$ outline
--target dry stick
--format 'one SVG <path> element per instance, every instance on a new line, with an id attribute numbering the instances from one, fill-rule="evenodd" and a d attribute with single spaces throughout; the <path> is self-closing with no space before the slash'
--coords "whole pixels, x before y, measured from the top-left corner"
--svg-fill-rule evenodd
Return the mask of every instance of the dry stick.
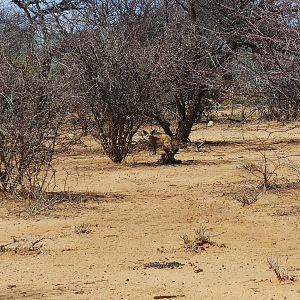
<path id="1" fill-rule="evenodd" d="M 18 239 L 20 240 L 14 239 L 12 242 L 5 244 L 0 245 L 0 251 L 4 252 L 6 249 L 6 247 L 20 242 L 26 242 L 26 239 Z M 48 237 L 42 237 L 32 242 L 31 243 L 31 247 L 30 245 L 29 249 L 34 249 L 33 247 L 38 243 L 43 240 L 46 239 L 52 239 Z"/>
<path id="2" fill-rule="evenodd" d="M 66 176 L 64 182 L 64 186 L 63 190 L 65 193 L 66 189 L 66 186 L 69 174 L 66 170 Z"/>
<path id="3" fill-rule="evenodd" d="M 0 245 L 0 251 L 3 251 L 4 252 L 6 247 L 11 245 L 15 243 L 17 243 L 21 241 L 25 241 L 25 239 L 15 240 L 15 238 L 12 242 L 5 244 Z"/>
<path id="4" fill-rule="evenodd" d="M 225 231 L 220 233 L 209 235 L 209 238 L 212 237 L 220 236 L 221 235 L 227 232 Z"/>
<path id="5" fill-rule="evenodd" d="M 153 299 L 168 299 L 181 297 L 185 297 L 185 295 L 160 295 L 158 296 L 154 296 Z"/>
<path id="6" fill-rule="evenodd" d="M 52 239 L 47 237 L 43 237 L 33 242 L 30 248 L 32 249 L 36 244 L 45 239 Z"/>
<path id="7" fill-rule="evenodd" d="M 43 181 L 42 186 L 44 186 L 46 179 L 47 176 L 50 169 L 52 169 L 52 171 L 50 179 L 49 179 L 46 188 L 45 186 L 45 191 L 48 191 L 50 184 L 52 181 L 53 179 L 54 181 L 54 188 L 56 184 L 55 183 L 55 174 L 56 172 L 54 168 L 50 165 L 49 164 L 47 168 L 46 175 L 44 177 Z"/>

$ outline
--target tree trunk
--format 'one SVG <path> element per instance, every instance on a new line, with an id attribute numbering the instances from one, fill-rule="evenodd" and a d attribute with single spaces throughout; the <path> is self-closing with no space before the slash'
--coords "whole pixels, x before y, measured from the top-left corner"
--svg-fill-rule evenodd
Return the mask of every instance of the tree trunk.
<path id="1" fill-rule="evenodd" d="M 204 108 L 202 107 L 201 102 L 205 93 L 204 86 L 202 89 L 193 91 L 192 95 L 191 95 L 187 106 L 185 105 L 182 93 L 178 92 L 176 95 L 176 101 L 178 112 L 181 118 L 179 119 L 175 138 L 177 142 L 182 143 L 187 143 L 192 127 L 196 120 L 198 115 L 203 112 Z"/>

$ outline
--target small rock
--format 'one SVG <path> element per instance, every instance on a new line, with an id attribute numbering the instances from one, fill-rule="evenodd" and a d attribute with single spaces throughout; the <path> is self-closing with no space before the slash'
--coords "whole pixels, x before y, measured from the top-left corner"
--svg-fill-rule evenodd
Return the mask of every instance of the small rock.
<path id="1" fill-rule="evenodd" d="M 195 273 L 199 273 L 204 271 L 203 270 L 202 268 L 198 268 L 194 270 Z"/>
<path id="2" fill-rule="evenodd" d="M 8 285 L 8 287 L 9 289 L 14 288 L 17 286 L 14 284 L 10 284 L 12 285 Z"/>

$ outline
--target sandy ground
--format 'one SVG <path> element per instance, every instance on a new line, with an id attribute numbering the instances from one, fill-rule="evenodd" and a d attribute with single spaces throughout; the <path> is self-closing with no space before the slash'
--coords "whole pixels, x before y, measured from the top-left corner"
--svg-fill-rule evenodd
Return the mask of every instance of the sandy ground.
<path id="1" fill-rule="evenodd" d="M 300 299 L 300 227 L 299 177 L 292 168 L 300 164 L 300 137 L 299 124 L 282 125 L 278 124 L 250 125 L 245 126 L 218 124 L 210 129 L 198 124 L 191 135 L 191 141 L 202 140 L 213 141 L 204 145 L 199 151 L 193 146 L 180 151 L 177 157 L 183 161 L 182 165 L 160 166 L 155 164 L 159 157 L 145 151 L 129 155 L 124 164 L 115 165 L 97 151 L 95 144 L 89 141 L 87 147 L 62 156 L 55 162 L 57 191 L 66 190 L 77 193 L 89 193 L 88 196 L 50 206 L 29 216 L 30 204 L 8 198 L 2 195 L 0 211 L 0 245 L 8 243 L 14 239 L 34 240 L 44 238 L 30 250 L 0 252 L 0 299 L 212 299 Z M 251 194 L 250 190 L 260 181 L 242 168 L 245 163 L 261 163 L 264 148 L 267 154 L 269 168 L 277 167 L 276 187 L 258 195 L 257 202 L 244 206 L 236 199 L 241 199 L 241 194 Z M 185 249 L 181 236 L 187 233 L 191 240 L 201 224 L 211 236 L 212 245 L 207 244 L 194 251 Z M 286 272 L 298 280 L 278 281 L 274 271 L 269 268 L 268 260 L 277 261 Z M 87 224 L 89 233 L 79 233 L 75 232 L 81 224 Z M 166 268 L 155 268 L 155 262 Z M 167 268 L 173 264 L 174 268 Z"/>

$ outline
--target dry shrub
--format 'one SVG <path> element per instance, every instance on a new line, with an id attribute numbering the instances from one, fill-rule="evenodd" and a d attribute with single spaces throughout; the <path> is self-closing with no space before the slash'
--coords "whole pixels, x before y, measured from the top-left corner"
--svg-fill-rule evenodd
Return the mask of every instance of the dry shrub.
<path id="1" fill-rule="evenodd" d="M 91 227 L 91 225 L 86 223 L 81 223 L 80 225 L 76 226 L 75 227 L 75 233 L 78 234 L 88 234 L 92 232 Z"/>
<path id="2" fill-rule="evenodd" d="M 257 202 L 260 194 L 259 190 L 255 187 L 243 187 L 238 192 L 233 194 L 232 197 L 235 200 L 239 202 L 244 206 L 248 206 L 253 204 L 253 203 Z"/>
<path id="3" fill-rule="evenodd" d="M 195 235 L 193 239 L 191 240 L 186 233 L 180 237 L 183 239 L 185 249 L 188 250 L 196 251 L 197 252 L 199 248 L 201 248 L 205 245 L 214 245 L 214 243 L 210 240 L 211 235 L 207 233 L 206 228 L 201 224 L 199 228 L 200 229 L 195 230 Z"/>
<path id="4" fill-rule="evenodd" d="M 261 163 L 247 163 L 243 164 L 243 167 L 246 171 L 254 176 L 259 179 L 260 183 L 259 182 L 258 187 L 263 189 L 265 191 L 275 186 L 274 178 L 278 177 L 276 172 L 281 165 L 279 161 L 275 163 L 275 162 L 267 158 L 266 154 L 264 152 L 263 157 L 263 159 Z"/>
<path id="5" fill-rule="evenodd" d="M 69 96 L 65 83 L 62 70 L 58 65 L 53 63 L 54 57 L 47 47 L 46 39 L 38 38 L 43 45 L 37 45 L 36 32 L 33 26 L 25 26 L 26 22 L 21 18 L 14 17 L 3 22 L 0 34 L 0 66 L 1 70 L 0 79 L 0 190 L 17 195 L 34 198 L 36 193 L 47 190 L 49 183 L 53 178 L 54 172 L 51 164 L 56 155 L 62 150 L 66 148 L 72 138 L 68 128 L 64 128 L 65 119 L 68 112 Z M 9 24 L 14 24 L 11 28 Z"/>

